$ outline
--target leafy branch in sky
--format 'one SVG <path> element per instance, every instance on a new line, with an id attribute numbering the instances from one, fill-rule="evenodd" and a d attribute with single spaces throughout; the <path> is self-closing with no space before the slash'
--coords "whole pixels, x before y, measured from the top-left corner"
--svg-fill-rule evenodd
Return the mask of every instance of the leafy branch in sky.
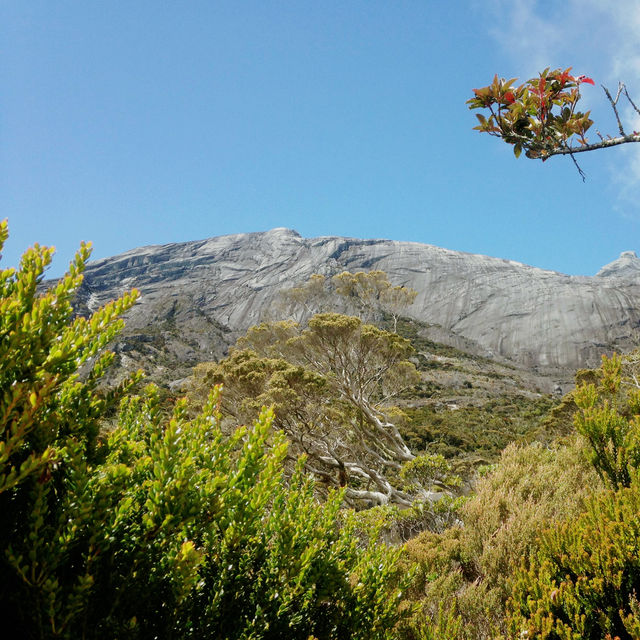
<path id="1" fill-rule="evenodd" d="M 594 123 L 590 116 L 590 111 L 582 112 L 578 106 L 581 96 L 580 87 L 585 84 L 596 85 L 592 79 L 584 75 L 574 76 L 570 74 L 571 68 L 551 70 L 547 68 L 536 77 L 516 86 L 516 78 L 506 80 L 496 75 L 490 85 L 474 90 L 474 97 L 467 101 L 470 109 L 488 109 L 488 116 L 482 113 L 476 114 L 479 124 L 474 129 L 501 138 L 513 146 L 515 156 L 519 157 L 523 150 L 527 157 L 544 161 L 555 155 L 570 155 L 584 181 L 584 174 L 574 158 L 574 154 L 618 145 L 631 142 L 640 142 L 640 132 L 626 133 L 617 108 L 620 100 L 623 95 L 639 116 L 640 110 L 632 100 L 624 83 L 619 83 L 615 99 L 606 87 L 602 87 L 615 114 L 619 136 L 604 136 L 598 132 L 599 141 L 590 143 L 585 135 Z"/>

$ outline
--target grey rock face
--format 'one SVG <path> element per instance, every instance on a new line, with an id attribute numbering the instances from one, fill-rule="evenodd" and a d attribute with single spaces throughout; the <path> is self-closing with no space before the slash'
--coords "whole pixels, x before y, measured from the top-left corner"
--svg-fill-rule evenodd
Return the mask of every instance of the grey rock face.
<path id="1" fill-rule="evenodd" d="M 626 280 L 631 282 L 640 280 L 640 260 L 634 251 L 626 251 L 621 253 L 618 259 L 604 266 L 596 275 L 598 277 L 617 278 Z"/>
<path id="2" fill-rule="evenodd" d="M 126 341 L 137 338 L 161 366 L 167 350 L 187 365 L 220 357 L 239 334 L 270 315 L 275 317 L 279 292 L 306 281 L 314 272 L 331 276 L 337 272 L 380 269 L 387 273 L 391 282 L 411 287 L 419 292 L 407 315 L 434 326 L 434 339 L 473 348 L 477 353 L 544 371 L 569 373 L 579 367 L 598 365 L 602 353 L 631 348 L 640 320 L 640 261 L 633 252 L 624 252 L 619 259 L 603 268 L 596 277 L 569 276 L 506 260 L 457 252 L 418 243 L 336 237 L 303 238 L 295 231 L 279 228 L 266 232 L 223 236 L 201 241 L 139 248 L 114 257 L 93 262 L 87 268 L 81 299 L 88 311 L 134 287 L 142 292 L 141 302 L 128 314 Z"/>

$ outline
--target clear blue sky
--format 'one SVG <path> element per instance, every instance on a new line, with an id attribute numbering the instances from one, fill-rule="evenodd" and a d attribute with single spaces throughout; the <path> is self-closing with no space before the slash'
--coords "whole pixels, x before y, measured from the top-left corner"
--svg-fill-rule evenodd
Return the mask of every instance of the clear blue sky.
<path id="1" fill-rule="evenodd" d="M 307 237 L 333 235 L 417 241 L 453 249 L 511 259 L 572 274 L 592 274 L 624 250 L 640 250 L 640 144 L 582 155 L 580 161 L 589 179 L 583 184 L 569 159 L 555 158 L 544 164 L 514 157 L 505 143 L 472 131 L 476 120 L 465 104 L 473 87 L 487 85 L 495 74 L 526 79 L 545 66 L 568 66 L 614 88 L 621 78 L 640 102 L 640 5 L 637 1 L 429 0 L 190 0 L 186 2 L 131 0 L 0 0 L 0 216 L 9 218 L 11 235 L 2 263 L 13 266 L 24 248 L 35 242 L 57 246 L 59 258 L 50 274 L 57 275 L 82 240 L 93 240 L 96 259 L 138 246 L 200 239 L 216 235 L 290 227 Z M 599 88 L 584 88 L 601 132 L 616 134 Z"/>

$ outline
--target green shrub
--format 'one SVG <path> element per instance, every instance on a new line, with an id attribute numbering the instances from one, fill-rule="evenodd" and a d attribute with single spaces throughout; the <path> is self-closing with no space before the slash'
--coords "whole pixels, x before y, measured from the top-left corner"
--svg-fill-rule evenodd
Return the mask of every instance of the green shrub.
<path id="1" fill-rule="evenodd" d="M 464 406 L 454 411 L 443 409 L 438 410 L 432 405 L 403 408 L 409 420 L 399 428 L 411 448 L 418 451 L 426 450 L 474 467 L 479 464 L 496 462 L 505 447 L 514 441 L 521 442 L 541 437 L 539 430 L 541 418 L 553 407 L 554 400 L 547 396 L 531 399 L 521 395 L 511 394 L 492 399 L 481 406 Z"/>
<path id="2" fill-rule="evenodd" d="M 596 472 L 612 488 L 596 494 L 588 501 L 586 513 L 571 518 L 560 527 L 545 532 L 535 549 L 531 549 L 526 562 L 513 581 L 514 596 L 510 603 L 510 630 L 512 634 L 563 640 L 613 638 L 624 640 L 640 638 L 640 607 L 637 600 L 640 587 L 640 489 L 638 468 L 640 464 L 640 390 L 638 383 L 637 353 L 626 357 L 603 358 L 602 367 L 591 376 L 580 375 L 586 381 L 573 393 L 578 410 L 575 416 L 575 426 L 586 440 L 590 459 Z"/>
<path id="3" fill-rule="evenodd" d="M 74 318 L 71 302 L 82 280 L 82 272 L 90 251 L 89 245 L 83 245 L 70 266 L 68 273 L 47 291 L 41 292 L 39 287 L 54 250 L 35 245 L 23 255 L 19 269 L 5 269 L 0 274 L 0 510 L 0 611 L 6 628 L 22 629 L 23 637 L 41 637 L 60 632 L 67 619 L 74 616 L 91 587 L 91 579 L 83 564 L 82 553 L 74 541 L 92 507 L 75 497 L 75 491 L 81 491 L 97 459 L 97 437 L 101 418 L 115 401 L 117 394 L 103 395 L 97 393 L 97 384 L 112 355 L 101 351 L 123 325 L 117 317 L 135 302 L 136 293 L 129 294 L 98 311 L 89 318 Z M 8 228 L 6 221 L 0 223 L 0 246 L 7 240 Z M 79 374 L 80 368 L 85 372 L 81 381 Z"/>
<path id="4" fill-rule="evenodd" d="M 586 513 L 546 532 L 538 549 L 531 554 L 526 565 L 518 574 L 513 582 L 514 594 L 509 606 L 511 611 L 510 630 L 512 637 L 544 638 L 563 640 L 599 640 L 605 638 L 625 640 L 637 640 L 640 636 L 640 610 L 637 599 L 640 588 L 640 486 L 637 481 L 629 487 L 616 491 L 610 490 L 597 494 L 589 503 Z"/>
<path id="5" fill-rule="evenodd" d="M 122 478 L 114 509 L 108 513 L 102 544 L 109 546 L 111 537 L 117 542 L 107 561 L 96 560 L 98 579 L 106 588 L 94 595 L 89 619 L 103 623 L 103 632 L 117 628 L 120 635 L 133 637 L 232 638 L 387 638 L 398 618 L 399 592 L 390 587 L 398 554 L 381 545 L 372 531 L 365 549 L 358 546 L 353 519 L 342 520 L 341 493 L 332 493 L 324 505 L 313 499 L 313 481 L 302 473 L 302 465 L 286 483 L 281 473 L 288 446 L 281 434 L 271 434 L 272 413 L 264 413 L 252 428 L 241 428 L 228 438 L 221 433 L 215 398 L 195 420 L 185 418 L 185 403 L 179 403 L 170 422 L 160 430 L 155 418 L 157 407 L 153 393 L 149 399 L 131 398 L 126 402 L 120 427 L 110 434 L 106 461 L 90 492 L 109 495 Z M 117 592 L 118 607 L 104 607 L 104 601 Z M 136 634 L 131 633 L 130 621 L 135 618 Z"/>
<path id="6" fill-rule="evenodd" d="M 412 600 L 419 602 L 424 614 L 434 619 L 442 605 L 447 610 L 455 603 L 463 625 L 457 638 L 489 638 L 502 626 L 506 602 L 511 593 L 509 579 L 519 568 L 522 557 L 535 548 L 538 535 L 551 523 L 583 512 L 585 500 L 601 483 L 586 459 L 584 442 L 574 438 L 549 448 L 536 443 L 529 445 L 510 445 L 503 453 L 499 463 L 478 481 L 475 494 L 461 507 L 459 514 L 464 526 L 454 527 L 440 534 L 423 533 L 407 543 L 407 566 L 417 565 L 417 572 L 409 594 Z"/>
<path id="7" fill-rule="evenodd" d="M 603 363 L 598 371 L 599 384 L 587 383 L 578 388 L 575 393 L 575 401 L 579 409 L 575 416 L 575 427 L 588 441 L 591 452 L 590 458 L 599 475 L 610 483 L 613 488 L 628 487 L 634 472 L 640 465 L 640 390 L 637 376 L 623 376 L 623 359 L 615 355 L 611 359 L 603 357 Z"/>
<path id="8" fill-rule="evenodd" d="M 356 534 L 356 523 L 340 510 L 342 493 L 332 491 L 324 504 L 314 500 L 313 481 L 301 472 L 302 462 L 286 481 L 281 471 L 288 449 L 283 436 L 271 431 L 272 414 L 264 412 L 254 426 L 222 434 L 217 396 L 212 397 L 198 416 L 188 417 L 182 400 L 167 417 L 157 390 L 150 386 L 145 395 L 124 397 L 116 426 L 99 436 L 99 427 L 118 394 L 100 395 L 96 386 L 111 356 L 102 350 L 121 326 L 118 316 L 136 301 L 133 293 L 86 318 L 74 318 L 71 302 L 90 251 L 83 246 L 66 277 L 41 294 L 39 285 L 53 251 L 36 246 L 24 255 L 20 269 L 0 272 L 0 540 L 0 610 L 5 631 L 11 629 L 24 638 L 252 638 L 389 638 L 399 617 L 398 606 L 403 580 L 395 575 L 398 552 L 378 543 L 376 530 L 367 530 L 365 543 Z M 6 222 L 0 225 L 0 242 L 7 237 Z"/>

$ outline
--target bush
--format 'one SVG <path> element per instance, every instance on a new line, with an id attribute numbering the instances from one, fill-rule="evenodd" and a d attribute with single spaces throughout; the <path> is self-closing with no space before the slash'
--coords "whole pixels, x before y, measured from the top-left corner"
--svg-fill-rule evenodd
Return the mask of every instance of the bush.
<path id="1" fill-rule="evenodd" d="M 509 446 L 491 472 L 478 481 L 475 494 L 461 507 L 459 514 L 464 526 L 454 527 L 440 534 L 423 533 L 407 543 L 408 565 L 417 564 L 418 569 L 409 596 L 420 603 L 423 615 L 437 621 L 439 608 L 444 606 L 446 612 L 454 603 L 463 624 L 457 638 L 491 638 L 503 624 L 506 602 L 511 593 L 509 579 L 519 568 L 522 557 L 536 547 L 537 536 L 551 523 L 583 512 L 585 500 L 599 485 L 598 477 L 586 460 L 584 442 L 573 437 L 563 445 L 545 447 L 539 444 Z M 419 636 L 409 634 L 410 639 Z"/>
<path id="2" fill-rule="evenodd" d="M 575 416 L 575 427 L 584 436 L 590 445 L 590 458 L 599 475 L 614 488 L 628 487 L 635 471 L 640 465 L 640 389 L 637 375 L 623 376 L 623 359 L 615 355 L 611 358 L 603 357 L 603 363 L 598 372 L 599 384 L 585 383 L 575 391 L 575 401 L 579 409 Z M 633 356 L 625 361 L 627 368 L 634 365 Z"/>
<path id="3" fill-rule="evenodd" d="M 75 497 L 87 481 L 91 466 L 97 462 L 97 436 L 101 419 L 116 399 L 116 394 L 101 395 L 97 393 L 97 384 L 112 355 L 101 351 L 123 325 L 117 317 L 135 302 L 136 294 L 132 293 L 108 305 L 88 318 L 73 318 L 72 300 L 82 280 L 82 272 L 90 251 L 88 244 L 82 246 L 65 276 L 45 292 L 40 292 L 40 284 L 54 250 L 35 245 L 23 255 L 19 270 L 7 269 L 0 272 L 0 518 L 0 613 L 7 628 L 22 629 L 23 637 L 41 637 L 59 633 L 65 622 L 81 604 L 90 587 L 90 577 L 83 566 L 82 553 L 75 544 L 76 532 L 92 508 Z M 8 237 L 7 221 L 0 222 L 0 247 Z M 82 381 L 79 376 L 80 367 L 85 371 Z"/>
<path id="4" fill-rule="evenodd" d="M 574 392 L 574 396 L 578 411 L 575 416 L 576 429 L 585 437 L 593 467 L 610 488 L 593 496 L 588 502 L 586 512 L 570 519 L 560 527 L 546 532 L 513 581 L 514 594 L 510 604 L 510 630 L 512 634 L 524 634 L 528 637 L 556 638 L 561 640 L 613 638 L 624 640 L 640 638 L 640 606 L 637 599 L 640 586 L 640 393 L 637 371 L 638 357 L 636 353 L 626 357 L 603 358 L 602 367 Z"/>
<path id="5" fill-rule="evenodd" d="M 558 528 L 547 531 L 542 538 L 539 549 L 530 555 L 528 562 L 514 580 L 514 595 L 508 606 L 511 610 L 510 631 L 513 637 L 536 637 L 563 640 L 598 640 L 602 639 L 637 640 L 640 636 L 640 608 L 637 597 L 640 586 L 640 486 L 636 480 L 630 487 L 616 491 L 610 490 L 598 494 L 590 501 L 587 512 Z"/>
<path id="6" fill-rule="evenodd" d="M 282 466 L 288 447 L 281 434 L 271 434 L 272 413 L 263 413 L 252 428 L 239 428 L 228 438 L 221 433 L 216 395 L 198 418 L 186 420 L 184 403 L 179 403 L 170 422 L 159 430 L 156 399 L 152 389 L 149 399 L 131 398 L 125 404 L 121 426 L 109 435 L 105 464 L 90 489 L 92 495 L 111 495 L 118 486 L 112 508 L 107 512 L 101 544 L 114 550 L 96 561 L 96 581 L 104 586 L 101 593 L 95 590 L 86 619 L 102 622 L 103 633 L 117 628 L 118 635 L 136 637 L 233 638 L 386 638 L 395 624 L 400 593 L 390 586 L 398 553 L 387 549 L 370 530 L 366 548 L 358 546 L 352 519 L 342 520 L 341 494 L 334 491 L 323 505 L 313 498 L 313 481 L 302 473 L 302 462 L 288 483 L 282 480 Z M 118 593 L 118 608 L 104 605 Z"/>
<path id="7" fill-rule="evenodd" d="M 100 435 L 100 426 L 119 394 L 100 395 L 96 386 L 112 355 L 102 350 L 123 324 L 116 318 L 136 301 L 133 293 L 86 318 L 74 318 L 71 304 L 90 250 L 83 246 L 66 276 L 42 294 L 39 286 L 53 250 L 36 246 L 24 255 L 20 269 L 0 272 L 0 509 L 0 611 L 5 629 L 15 629 L 24 638 L 303 638 L 389 638 L 398 619 L 400 588 L 395 566 L 399 553 L 377 543 L 377 533 L 369 528 L 365 544 L 356 536 L 356 524 L 340 510 L 342 493 L 332 492 L 324 505 L 313 499 L 313 481 L 302 473 L 301 464 L 286 482 L 281 471 L 288 447 L 282 436 L 271 431 L 272 414 L 264 412 L 254 425 L 225 436 L 221 431 L 217 395 L 211 398 L 201 413 L 190 419 L 181 400 L 166 417 L 157 390 L 150 386 L 143 396 L 124 396 L 116 427 Z M 6 222 L 0 225 L 0 242 L 7 237 Z"/>

